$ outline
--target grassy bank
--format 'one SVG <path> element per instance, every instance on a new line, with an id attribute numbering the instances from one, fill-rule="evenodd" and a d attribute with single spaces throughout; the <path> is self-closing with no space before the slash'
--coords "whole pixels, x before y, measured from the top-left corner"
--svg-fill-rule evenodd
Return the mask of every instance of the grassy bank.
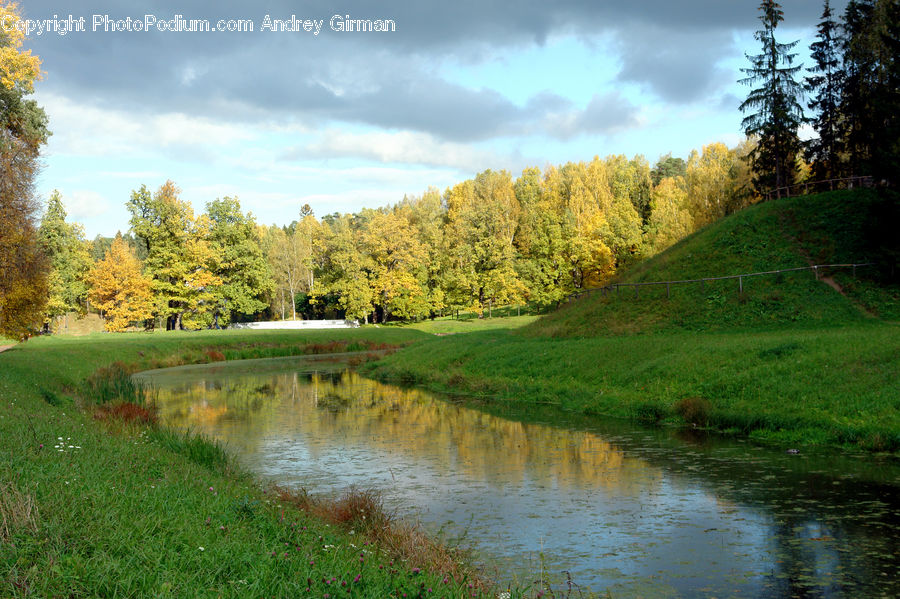
<path id="1" fill-rule="evenodd" d="M 520 402 L 549 404 L 566 410 L 623 417 L 650 423 L 662 421 L 711 428 L 784 444 L 819 443 L 892 451 L 900 450 L 900 290 L 894 278 L 896 236 L 884 226 L 897 205 L 892 199 L 864 189 L 786 199 L 753 206 L 694 233 L 666 251 L 620 274 L 622 283 L 694 279 L 835 263 L 873 263 L 856 270 L 821 271 L 818 279 L 810 270 L 745 279 L 741 293 L 736 280 L 673 285 L 668 296 L 665 287 L 642 287 L 636 299 L 632 287 L 605 296 L 595 291 L 517 330 L 476 333 L 428 341 L 389 357 L 372 368 L 380 378 L 411 381 L 437 388 Z"/>
<path id="2" fill-rule="evenodd" d="M 123 413 L 138 414 L 138 408 L 94 407 L 89 396 L 100 387 L 84 383 L 101 368 L 118 361 L 126 370 L 234 358 L 371 349 L 411 342 L 424 334 L 407 330 L 372 329 L 322 332 L 237 331 L 157 334 L 99 335 L 82 338 L 39 338 L 0 354 L 0 518 L 0 597 L 86 597 L 109 596 L 197 597 L 403 597 L 467 597 L 473 594 L 463 568 L 459 568 L 452 553 L 438 554 L 449 566 L 440 568 L 432 550 L 415 553 L 425 543 L 413 541 L 400 553 L 384 539 L 383 529 L 360 529 L 356 512 L 373 503 L 359 504 L 359 496 L 339 500 L 329 509 L 275 491 L 263 492 L 255 481 L 235 468 L 221 448 L 206 440 L 161 429 L 139 419 L 123 423 Z"/>
<path id="3" fill-rule="evenodd" d="M 419 383 L 443 391 L 468 393 L 515 402 L 548 404 L 566 410 L 634 419 L 650 423 L 664 421 L 701 426 L 785 444 L 810 443 L 856 446 L 874 450 L 900 450 L 900 328 L 890 324 L 868 322 L 826 329 L 795 327 L 754 331 L 703 333 L 674 332 L 639 335 L 584 338 L 549 338 L 526 336 L 509 331 L 487 332 L 422 341 L 412 351 L 401 351 L 378 362 L 372 369 L 378 378 Z"/>

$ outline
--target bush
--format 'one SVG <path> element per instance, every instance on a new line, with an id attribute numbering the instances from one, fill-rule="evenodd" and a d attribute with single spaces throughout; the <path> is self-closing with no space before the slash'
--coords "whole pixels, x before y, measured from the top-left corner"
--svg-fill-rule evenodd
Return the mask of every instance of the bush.
<path id="1" fill-rule="evenodd" d="M 708 426 L 711 409 L 711 405 L 709 401 L 700 397 L 686 397 L 677 402 L 674 408 L 676 413 L 689 425 L 703 427 Z"/>

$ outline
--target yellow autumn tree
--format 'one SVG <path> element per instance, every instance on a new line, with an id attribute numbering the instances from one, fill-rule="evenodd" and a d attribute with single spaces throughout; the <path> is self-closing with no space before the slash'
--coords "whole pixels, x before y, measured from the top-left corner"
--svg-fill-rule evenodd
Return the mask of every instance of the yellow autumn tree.
<path id="1" fill-rule="evenodd" d="M 151 289 L 151 281 L 142 275 L 140 262 L 121 237 L 117 236 L 104 258 L 97 263 L 90 272 L 87 279 L 91 287 L 89 296 L 93 304 L 102 311 L 106 321 L 105 326 L 107 331 L 118 332 L 153 316 L 153 305 Z"/>
<path id="2" fill-rule="evenodd" d="M 0 82 L 6 89 L 18 89 L 27 94 L 33 92 L 33 82 L 41 78 L 40 61 L 39 57 L 32 55 L 31 51 L 21 51 L 25 36 L 24 30 L 10 25 L 18 24 L 21 20 L 17 3 L 0 4 L 0 24 L 4 25 L 0 30 Z"/>

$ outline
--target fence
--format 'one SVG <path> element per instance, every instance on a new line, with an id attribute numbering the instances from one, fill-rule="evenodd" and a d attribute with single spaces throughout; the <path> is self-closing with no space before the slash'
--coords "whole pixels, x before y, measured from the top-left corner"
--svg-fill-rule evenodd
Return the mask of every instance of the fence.
<path id="1" fill-rule="evenodd" d="M 838 264 L 816 265 L 811 266 L 734 275 L 719 277 L 709 277 L 693 279 L 631 283 L 615 283 L 602 287 L 583 290 L 571 295 L 569 299 L 578 298 L 589 292 L 599 292 L 605 296 L 614 293 L 618 296 L 622 287 L 633 287 L 635 300 L 639 298 L 639 287 L 666 286 L 666 298 L 671 298 L 671 286 L 675 285 L 697 283 L 704 289 L 707 282 L 737 279 L 739 293 L 743 293 L 744 279 L 760 276 L 792 272 L 811 270 L 815 273 L 816 280 L 820 279 L 819 269 L 852 268 L 854 279 L 856 275 L 856 270 L 860 267 L 872 266 L 876 263 L 859 263 L 855 264 Z"/>
<path id="2" fill-rule="evenodd" d="M 765 193 L 765 201 L 785 197 L 790 197 L 793 195 L 802 195 L 827 191 L 833 191 L 836 189 L 852 189 L 855 187 L 872 187 L 874 183 L 873 177 L 869 176 L 857 176 L 845 178 L 811 181 L 773 189 Z M 791 190 L 802 191 L 802 194 L 796 193 L 791 194 Z"/>

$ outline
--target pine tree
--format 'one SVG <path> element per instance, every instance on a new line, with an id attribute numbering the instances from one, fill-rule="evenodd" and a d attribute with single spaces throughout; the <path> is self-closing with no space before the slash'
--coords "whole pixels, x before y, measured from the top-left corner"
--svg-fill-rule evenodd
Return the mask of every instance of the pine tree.
<path id="1" fill-rule="evenodd" d="M 802 87 L 795 79 L 803 65 L 793 66 L 797 53 L 790 52 L 798 42 L 780 43 L 775 39 L 775 29 L 784 17 L 780 5 L 774 0 L 763 0 L 760 6 L 763 28 L 755 33 L 755 38 L 762 44 L 762 54 L 747 56 L 751 66 L 742 70 L 747 76 L 739 82 L 749 86 L 757 85 L 740 106 L 741 112 L 756 111 L 747 115 L 742 122 L 743 131 L 749 136 L 756 136 L 759 140 L 757 147 L 750 155 L 754 173 L 754 184 L 757 190 L 763 192 L 773 188 L 779 189 L 792 185 L 796 176 L 795 160 L 800 147 L 797 131 L 803 119 L 803 111 L 799 101 L 802 96 Z"/>
<path id="2" fill-rule="evenodd" d="M 811 96 L 807 106 L 816 114 L 810 121 L 819 136 L 807 142 L 806 151 L 807 160 L 812 161 L 813 178 L 818 180 L 836 178 L 840 173 L 840 155 L 841 133 L 839 112 L 840 92 L 843 81 L 843 73 L 838 46 L 838 26 L 833 18 L 829 0 L 825 0 L 821 21 L 818 26 L 817 41 L 811 44 L 810 48 L 815 65 L 807 70 L 812 74 L 806 78 L 805 89 Z"/>
<path id="3" fill-rule="evenodd" d="M 875 147 L 874 138 L 874 123 L 872 118 L 874 111 L 874 101 L 873 92 L 875 85 L 877 66 L 876 56 L 873 50 L 873 20 L 875 12 L 874 0 L 851 0 L 846 8 L 843 21 L 841 45 L 845 73 L 841 90 L 841 111 L 850 176 L 869 175 L 871 168 L 872 152 Z"/>

